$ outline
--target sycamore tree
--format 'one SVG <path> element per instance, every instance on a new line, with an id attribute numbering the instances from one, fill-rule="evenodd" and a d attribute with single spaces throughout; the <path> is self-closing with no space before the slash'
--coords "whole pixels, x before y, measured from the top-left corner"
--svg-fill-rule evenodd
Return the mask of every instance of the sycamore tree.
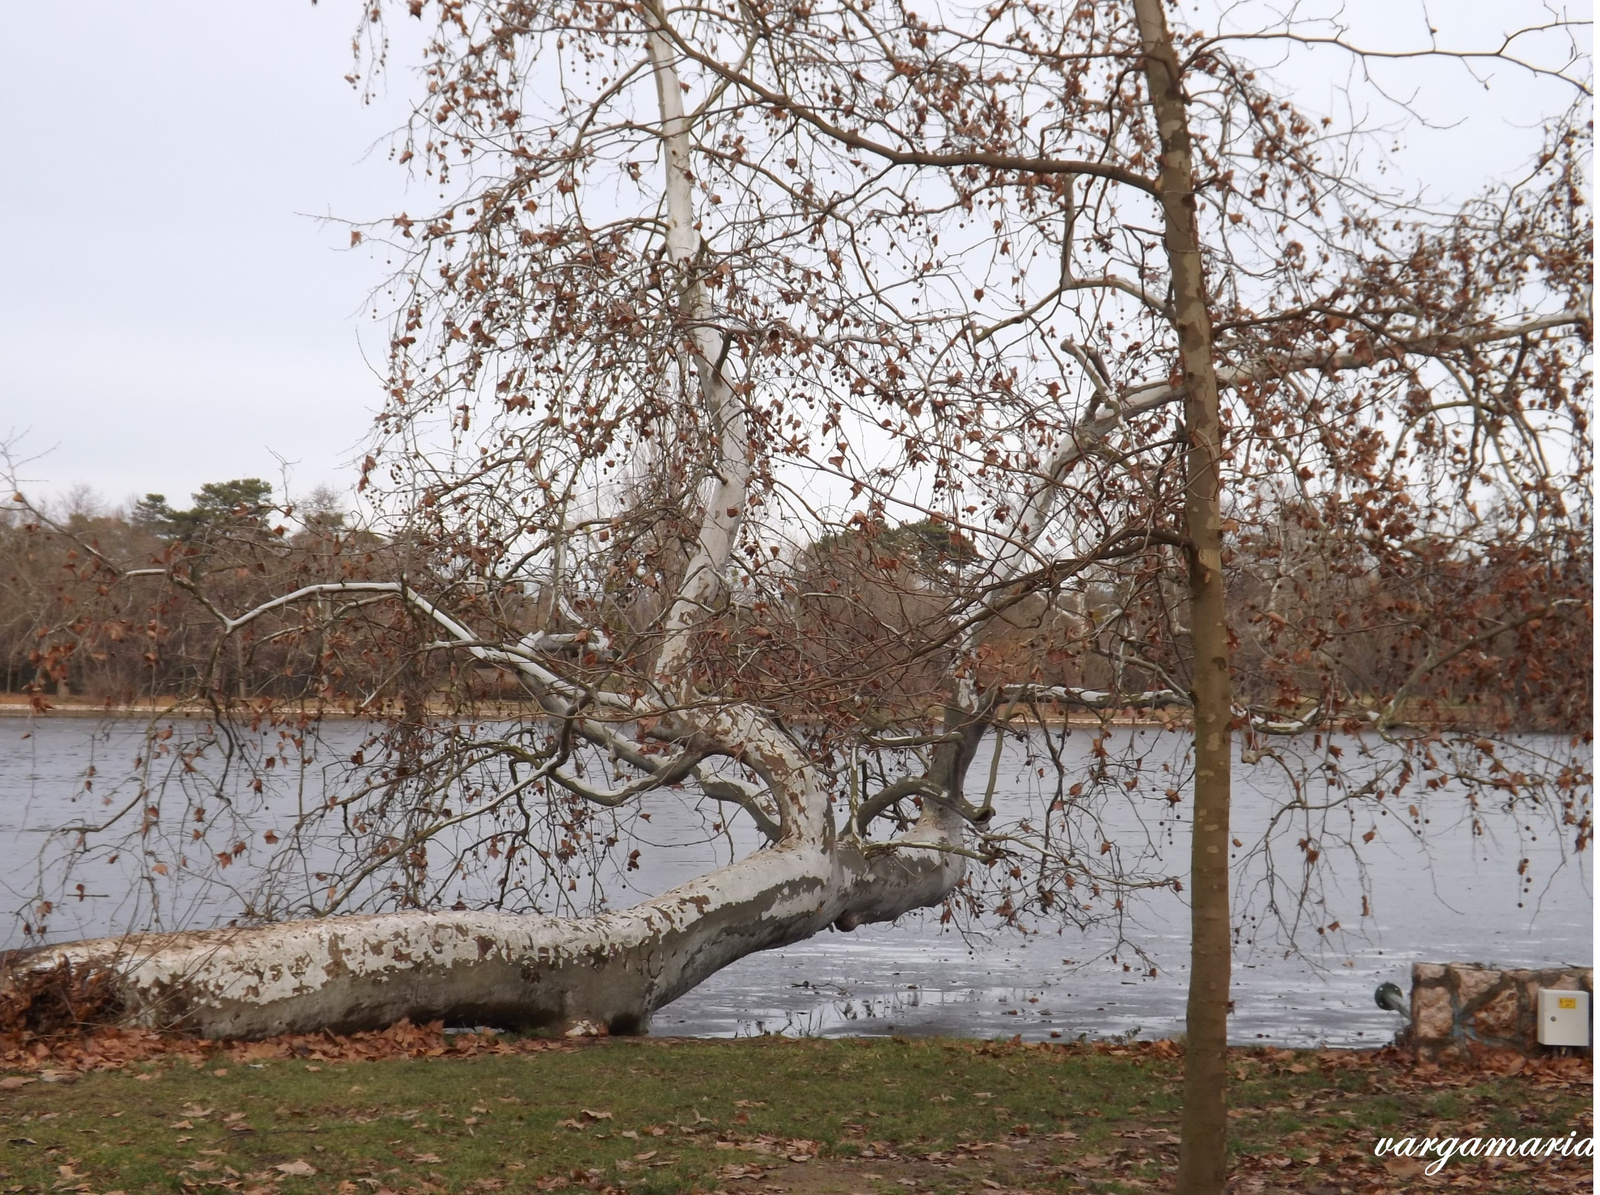
<path id="1" fill-rule="evenodd" d="M 322 636 L 324 675 L 337 672 L 337 625 L 365 618 L 390 669 L 360 698 L 374 729 L 326 800 L 273 830 L 280 854 L 321 834 L 317 883 L 253 906 L 269 923 L 235 930 L 49 948 L 33 962 L 110 967 L 122 1015 L 233 1035 L 384 1024 L 404 1016 L 645 1029 L 653 1011 L 746 953 L 932 906 L 1022 919 L 1115 917 L 1142 886 L 1186 891 L 1195 917 L 1183 1181 L 1196 1191 L 1220 1184 L 1230 941 L 1230 771 L 1238 759 L 1289 774 L 1295 796 L 1260 851 L 1297 843 L 1264 900 L 1278 911 L 1302 907 L 1320 856 L 1449 781 L 1480 816 L 1538 808 L 1587 845 L 1590 514 L 1587 63 L 1559 23 L 1474 57 L 1566 89 L 1528 145 L 1526 172 L 1447 206 L 1388 181 L 1379 130 L 1302 108 L 1256 62 L 1315 44 L 1361 67 L 1372 56 L 1324 22 L 1229 31 L 1173 25 L 1159 0 L 918 10 L 876 0 L 741 0 L 694 6 L 585 0 L 413 0 L 403 12 L 375 4 L 360 42 L 382 58 L 384 20 L 422 19 L 429 31 L 415 112 L 395 151 L 436 204 L 350 231 L 393 264 L 388 395 L 361 478 L 392 575 L 314 581 L 244 609 L 216 602 L 181 550 L 135 573 L 100 555 L 97 584 L 181 591 L 227 636 Z M 756 829 L 762 849 L 633 908 L 581 916 L 576 880 L 632 843 L 618 820 L 687 799 Z M 1122 836 L 1142 761 L 1106 731 L 1076 775 L 1061 750 L 1065 714 L 1129 712 L 1194 728 L 1190 754 L 1152 779 L 1157 805 L 1193 829 L 1188 867 Z M 1009 733 L 1028 751 L 1040 798 L 1025 817 L 996 815 L 997 743 Z M 206 680 L 207 732 L 230 744 L 229 716 L 274 717 Z M 147 839 L 193 813 L 152 786 L 132 810 Z M 1571 734 L 1532 767 L 1504 745 L 1529 728 Z"/>

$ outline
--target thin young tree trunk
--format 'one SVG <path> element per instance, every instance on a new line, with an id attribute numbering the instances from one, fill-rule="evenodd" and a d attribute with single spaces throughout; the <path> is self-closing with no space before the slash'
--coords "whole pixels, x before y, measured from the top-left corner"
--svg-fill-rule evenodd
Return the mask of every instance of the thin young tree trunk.
<path id="1" fill-rule="evenodd" d="M 1145 58 L 1146 78 L 1161 145 L 1160 192 L 1185 390 L 1186 448 L 1185 536 L 1187 541 L 1193 669 L 1195 783 L 1190 884 L 1191 960 L 1178 1190 L 1181 1195 L 1221 1195 L 1226 1179 L 1226 1049 L 1231 960 L 1228 857 L 1232 701 L 1222 567 L 1219 395 L 1200 249 L 1190 138 L 1179 64 L 1160 0 L 1133 0 Z"/>

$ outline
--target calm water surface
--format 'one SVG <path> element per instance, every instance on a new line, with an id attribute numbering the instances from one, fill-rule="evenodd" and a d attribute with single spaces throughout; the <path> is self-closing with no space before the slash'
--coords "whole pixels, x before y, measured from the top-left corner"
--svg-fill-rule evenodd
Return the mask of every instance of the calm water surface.
<path id="1" fill-rule="evenodd" d="M 1186 980 L 1187 907 L 1179 896 L 1165 892 L 1140 898 L 1123 933 L 1149 960 L 1125 971 L 1129 948 L 1104 932 L 1040 925 L 1032 935 L 983 927 L 959 933 L 925 914 L 848 933 L 827 932 L 803 944 L 742 959 L 656 1015 L 655 1033 L 715 1037 L 758 1033 L 1076 1036 L 1165 1036 L 1181 1031 Z M 1378 819 L 1376 837 L 1359 858 L 1329 855 L 1331 871 L 1294 953 L 1269 934 L 1235 952 L 1233 1038 L 1296 1045 L 1377 1045 L 1393 1035 L 1399 1018 L 1374 1006 L 1371 993 L 1385 979 L 1407 987 L 1411 961 L 1477 961 L 1520 966 L 1591 965 L 1594 911 L 1587 856 L 1573 857 L 1561 834 L 1530 820 L 1525 829 L 1491 819 L 1485 836 L 1473 836 L 1463 801 L 1446 792 L 1431 797 L 1428 839 L 1419 842 L 1396 818 Z M 26 910 L 39 888 L 40 867 L 61 841 L 51 831 L 127 799 L 131 790 L 116 779 L 136 752 L 141 723 L 5 718 L 0 723 L 0 895 L 7 910 Z M 88 870 L 82 899 L 69 898 L 51 919 L 51 941 L 103 934 L 146 921 L 156 900 L 167 928 L 218 925 L 236 913 L 267 847 L 254 846 L 216 883 L 170 876 L 163 890 L 132 890 L 116 869 Z M 642 871 L 600 877 L 611 903 L 622 906 L 662 891 L 751 847 L 748 835 L 707 834 L 705 818 L 667 795 L 642 829 L 650 845 Z M 1253 843 L 1288 790 L 1273 768 L 1236 765 L 1234 834 Z M 1033 774 L 1017 747 L 1005 748 L 996 800 L 1002 814 L 1023 810 Z M 1141 828 L 1177 872 L 1188 849 L 1183 822 Z M 1180 758 L 1181 735 L 1128 729 L 1154 757 Z M 357 742 L 359 729 L 335 724 L 322 733 L 334 749 Z M 0 946 L 22 945 L 21 915 L 5 923 Z M 1240 893 L 1260 892 L 1258 861 L 1239 875 Z M 1521 887 L 1516 864 L 1525 857 L 1533 886 Z M 1336 920 L 1342 929 L 1318 936 L 1313 927 Z M 1085 754 L 1090 735 L 1068 739 Z"/>

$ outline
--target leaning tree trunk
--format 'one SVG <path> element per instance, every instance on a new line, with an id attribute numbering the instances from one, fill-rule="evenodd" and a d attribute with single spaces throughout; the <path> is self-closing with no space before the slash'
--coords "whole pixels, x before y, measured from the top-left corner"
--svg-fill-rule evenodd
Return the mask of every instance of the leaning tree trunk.
<path id="1" fill-rule="evenodd" d="M 1133 0 L 1144 52 L 1147 84 L 1161 144 L 1161 167 L 1158 179 L 1185 391 L 1186 538 L 1190 593 L 1189 615 L 1192 647 L 1195 772 L 1190 883 L 1191 950 L 1178 1189 L 1181 1195 L 1221 1195 L 1226 1181 L 1226 1050 L 1231 961 L 1228 860 L 1232 703 L 1221 552 L 1220 405 L 1200 247 L 1190 139 L 1179 62 L 1164 16 L 1163 0 Z"/>
<path id="2" fill-rule="evenodd" d="M 212 1037 L 251 1038 L 296 1031 L 348 1031 L 385 1026 L 406 1017 L 530 1029 L 563 1028 L 586 1021 L 620 1034 L 646 1031 L 653 1013 L 731 962 L 753 952 L 802 940 L 836 923 L 846 929 L 940 902 L 963 875 L 960 815 L 930 800 L 913 831 L 892 843 L 867 846 L 854 837 L 838 837 L 815 766 L 765 718 L 744 719 L 746 757 L 764 773 L 784 809 L 785 833 L 773 846 L 627 910 L 582 919 L 486 912 L 412 912 L 307 920 L 258 927 L 88 941 L 34 952 L 12 968 L 10 984 L 69 964 L 78 979 L 98 976 L 124 1024 L 183 1029 Z"/>
<path id="3" fill-rule="evenodd" d="M 99 973 L 128 1023 L 182 1027 L 208 1035 L 246 1037 L 298 1030 L 375 1028 L 408 1016 L 532 1028 L 595 1021 L 615 1032 L 643 1032 L 655 1011 L 744 954 L 805 939 L 834 923 L 845 929 L 941 902 L 964 874 L 959 781 L 987 725 L 985 718 L 959 716 L 959 730 L 936 751 L 930 783 L 948 799 L 926 798 L 914 829 L 890 843 L 864 845 L 857 836 L 837 836 L 820 770 L 776 720 L 751 706 L 723 705 L 696 692 L 690 680 L 694 630 L 719 593 L 745 517 L 752 466 L 746 415 L 740 396 L 721 372 L 730 336 L 721 329 L 697 264 L 702 246 L 694 215 L 690 128 L 665 15 L 646 6 L 647 48 L 658 88 L 665 171 L 665 255 L 679 272 L 685 351 L 692 355 L 712 441 L 708 463 L 715 480 L 683 582 L 663 620 L 663 643 L 651 672 L 655 694 L 628 708 L 632 716 L 671 723 L 673 740 L 742 765 L 760 778 L 779 816 L 773 846 L 626 911 L 575 920 L 496 913 L 412 912 L 73 944 L 34 953 L 10 972 L 11 981 L 69 964 L 76 973 Z M 465 627 L 400 583 L 361 582 L 306 587 L 223 623 L 232 634 L 266 611 L 332 592 L 392 593 L 476 656 L 520 671 L 558 716 L 577 717 L 554 696 L 562 685 L 524 654 L 488 649 Z"/>

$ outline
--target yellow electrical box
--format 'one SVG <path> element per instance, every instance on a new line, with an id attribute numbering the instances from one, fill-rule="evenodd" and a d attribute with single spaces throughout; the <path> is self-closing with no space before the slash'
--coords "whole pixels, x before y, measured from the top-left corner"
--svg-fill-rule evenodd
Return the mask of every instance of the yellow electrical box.
<path id="1" fill-rule="evenodd" d="M 1544 1045 L 1588 1047 L 1591 1043 L 1590 1012 L 1590 996 L 1588 992 L 1551 989 L 1541 989 L 1538 993 L 1537 1007 L 1538 1023 L 1537 1040 Z"/>

